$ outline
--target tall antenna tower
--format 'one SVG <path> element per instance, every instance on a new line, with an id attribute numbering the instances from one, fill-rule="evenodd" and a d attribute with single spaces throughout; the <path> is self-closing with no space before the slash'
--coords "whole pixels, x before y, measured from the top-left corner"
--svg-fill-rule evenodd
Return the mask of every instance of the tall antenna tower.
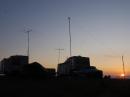
<path id="1" fill-rule="evenodd" d="M 71 38 L 71 31 L 70 26 L 71 28 L 70 23 L 71 17 L 68 17 L 69 25 L 69 32 L 70 44 L 70 57 L 72 56 L 71 45 L 71 41 L 72 43 Z"/>
<path id="2" fill-rule="evenodd" d="M 30 33 L 32 30 L 33 29 L 29 29 L 24 32 L 27 33 L 27 38 L 28 36 L 27 41 L 27 50 L 28 62 L 29 64 L 30 52 Z"/>
<path id="3" fill-rule="evenodd" d="M 125 80 L 125 70 L 124 61 L 124 57 L 122 55 L 122 59 L 123 71 L 124 76 L 123 76 Z"/>
<path id="4" fill-rule="evenodd" d="M 55 50 L 59 51 L 58 52 L 58 65 L 60 62 L 61 51 L 65 50 L 60 48 Z"/>

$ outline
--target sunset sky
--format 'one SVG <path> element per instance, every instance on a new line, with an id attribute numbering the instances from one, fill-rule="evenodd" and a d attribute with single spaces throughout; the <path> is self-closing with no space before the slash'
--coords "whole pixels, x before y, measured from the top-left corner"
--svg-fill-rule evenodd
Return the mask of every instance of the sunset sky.
<path id="1" fill-rule="evenodd" d="M 61 52 L 60 62 L 64 62 L 69 56 L 69 40 L 68 23 L 67 16 L 71 17 L 71 23 L 72 45 L 72 55 L 75 56 L 79 55 L 86 57 L 90 57 L 91 65 L 95 66 L 99 69 L 103 70 L 104 74 L 109 74 L 115 76 L 119 76 L 122 72 L 122 63 L 121 56 L 124 55 L 125 67 L 127 76 L 130 75 L 130 16 L 130 0 L 0 0 L 0 59 L 1 61 L 4 57 L 8 57 L 12 55 L 26 55 L 27 51 L 27 35 L 24 30 L 31 29 L 33 30 L 30 33 L 30 62 L 36 61 L 42 64 L 46 67 L 50 67 L 55 68 L 57 67 L 58 59 L 58 51 L 55 49 L 61 48 L 65 50 Z"/>

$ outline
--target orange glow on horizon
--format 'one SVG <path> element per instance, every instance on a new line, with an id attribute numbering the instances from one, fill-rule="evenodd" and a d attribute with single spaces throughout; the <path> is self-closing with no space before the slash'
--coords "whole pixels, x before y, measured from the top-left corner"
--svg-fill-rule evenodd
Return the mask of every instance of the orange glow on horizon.
<path id="1" fill-rule="evenodd" d="M 122 77 L 123 77 L 126 75 L 124 74 L 119 75 Z"/>

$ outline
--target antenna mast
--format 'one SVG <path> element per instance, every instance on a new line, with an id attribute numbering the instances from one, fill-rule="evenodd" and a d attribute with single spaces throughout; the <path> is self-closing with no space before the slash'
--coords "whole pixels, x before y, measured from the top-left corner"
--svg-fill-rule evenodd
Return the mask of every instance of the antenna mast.
<path id="1" fill-rule="evenodd" d="M 122 62 L 123 68 L 124 80 L 125 78 L 125 70 L 124 61 L 124 57 L 122 55 Z"/>
<path id="2" fill-rule="evenodd" d="M 60 48 L 55 50 L 58 50 L 58 54 L 59 52 L 58 57 L 58 65 L 60 63 L 60 59 L 61 51 L 65 50 Z"/>
<path id="3" fill-rule="evenodd" d="M 70 27 L 70 23 L 71 17 L 68 17 L 69 23 L 69 32 L 70 44 L 70 58 L 72 56 L 71 45 L 71 34 Z"/>
<path id="4" fill-rule="evenodd" d="M 29 64 L 30 52 L 30 43 L 29 45 L 30 41 L 30 32 L 33 30 L 31 29 L 28 30 L 24 32 L 27 33 L 28 37 L 27 39 L 27 43 L 28 45 L 27 50 L 28 62 Z"/>

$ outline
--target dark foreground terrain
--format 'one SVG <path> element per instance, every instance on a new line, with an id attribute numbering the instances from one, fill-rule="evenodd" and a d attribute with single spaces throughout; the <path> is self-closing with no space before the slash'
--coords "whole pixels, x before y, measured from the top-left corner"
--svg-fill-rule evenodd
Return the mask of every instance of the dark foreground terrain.
<path id="1" fill-rule="evenodd" d="M 68 79 L 64 80 L 53 79 L 49 80 L 37 79 L 18 79 L 12 78 L 14 79 L 3 78 L 5 79 L 0 79 L 0 97 L 130 97 L 130 80 L 126 80 L 108 79 L 102 79 L 80 80 L 72 80 Z"/>

